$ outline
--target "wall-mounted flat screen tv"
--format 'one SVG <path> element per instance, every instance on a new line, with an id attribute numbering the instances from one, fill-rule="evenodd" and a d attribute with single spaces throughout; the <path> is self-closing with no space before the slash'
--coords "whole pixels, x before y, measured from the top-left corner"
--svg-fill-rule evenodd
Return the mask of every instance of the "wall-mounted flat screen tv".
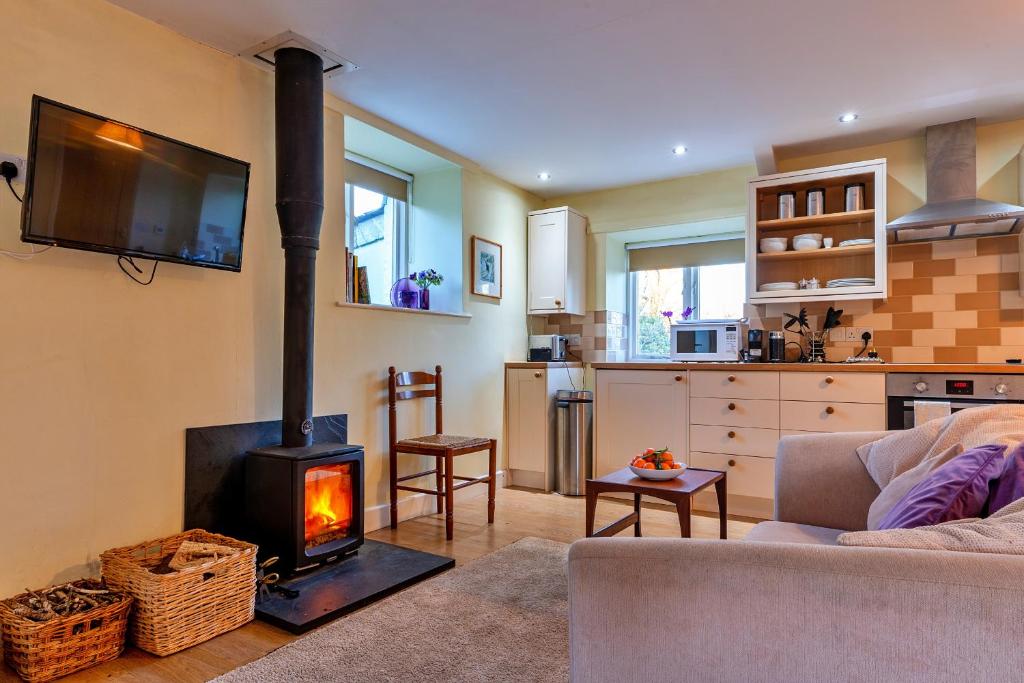
<path id="1" fill-rule="evenodd" d="M 236 271 L 241 270 L 242 242 L 250 164 L 37 96 L 33 100 L 26 191 L 22 219 L 22 241 Z"/>

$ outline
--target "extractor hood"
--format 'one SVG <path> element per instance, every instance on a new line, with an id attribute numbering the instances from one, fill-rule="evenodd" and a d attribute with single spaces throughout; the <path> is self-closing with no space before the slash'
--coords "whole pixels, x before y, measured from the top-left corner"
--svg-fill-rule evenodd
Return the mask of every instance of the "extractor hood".
<path id="1" fill-rule="evenodd" d="M 926 131 L 926 163 L 927 201 L 923 206 L 887 224 L 889 241 L 898 243 L 942 240 L 1019 233 L 1024 225 L 1024 207 L 1016 205 L 982 199 L 976 196 L 976 122 L 974 118 L 961 121 L 928 127 Z"/>

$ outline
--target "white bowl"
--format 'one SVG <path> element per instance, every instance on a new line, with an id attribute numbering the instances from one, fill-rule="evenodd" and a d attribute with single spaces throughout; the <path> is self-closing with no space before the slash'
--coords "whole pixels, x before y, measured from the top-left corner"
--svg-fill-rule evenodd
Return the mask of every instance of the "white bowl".
<path id="1" fill-rule="evenodd" d="M 822 247 L 821 241 L 807 238 L 795 238 L 793 240 L 793 249 L 796 251 L 816 250 Z"/>
<path id="2" fill-rule="evenodd" d="M 684 473 L 687 465 L 680 463 L 682 467 L 676 469 L 662 470 L 638 468 L 629 464 L 629 469 L 638 477 L 651 480 L 669 480 L 677 477 Z"/>
<path id="3" fill-rule="evenodd" d="M 783 237 L 769 237 L 760 240 L 760 249 L 762 253 L 774 253 L 787 251 L 788 246 L 787 239 Z"/>
<path id="4" fill-rule="evenodd" d="M 794 240 L 803 239 L 810 239 L 821 242 L 824 236 L 820 233 L 806 233 L 804 234 L 800 234 L 793 237 Z"/>

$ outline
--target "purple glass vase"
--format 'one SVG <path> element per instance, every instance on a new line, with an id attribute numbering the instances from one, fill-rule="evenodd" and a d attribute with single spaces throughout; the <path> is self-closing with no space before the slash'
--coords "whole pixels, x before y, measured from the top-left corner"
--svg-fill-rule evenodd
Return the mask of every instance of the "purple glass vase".
<path id="1" fill-rule="evenodd" d="M 429 289 L 424 288 L 420 290 L 419 295 L 419 308 L 422 310 L 430 310 L 430 302 Z"/>
<path id="2" fill-rule="evenodd" d="M 413 291 L 403 291 L 399 293 L 400 303 L 401 307 L 406 308 L 419 308 L 419 292 Z"/>

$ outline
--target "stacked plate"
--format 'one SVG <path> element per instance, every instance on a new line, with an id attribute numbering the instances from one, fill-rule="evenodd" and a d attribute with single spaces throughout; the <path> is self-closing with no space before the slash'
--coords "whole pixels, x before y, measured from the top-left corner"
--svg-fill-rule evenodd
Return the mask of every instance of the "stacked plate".
<path id="1" fill-rule="evenodd" d="M 830 288 L 843 287 L 873 286 L 875 282 L 874 278 L 841 278 L 827 281 L 826 287 Z"/>
<path id="2" fill-rule="evenodd" d="M 773 283 L 767 283 L 760 286 L 758 291 L 763 292 L 794 290 L 800 289 L 797 282 L 775 282 Z"/>
<path id="3" fill-rule="evenodd" d="M 854 246 L 869 245 L 874 244 L 874 239 L 868 238 L 862 238 L 860 239 L 853 239 L 841 241 L 838 245 L 840 247 L 847 247 Z"/>

